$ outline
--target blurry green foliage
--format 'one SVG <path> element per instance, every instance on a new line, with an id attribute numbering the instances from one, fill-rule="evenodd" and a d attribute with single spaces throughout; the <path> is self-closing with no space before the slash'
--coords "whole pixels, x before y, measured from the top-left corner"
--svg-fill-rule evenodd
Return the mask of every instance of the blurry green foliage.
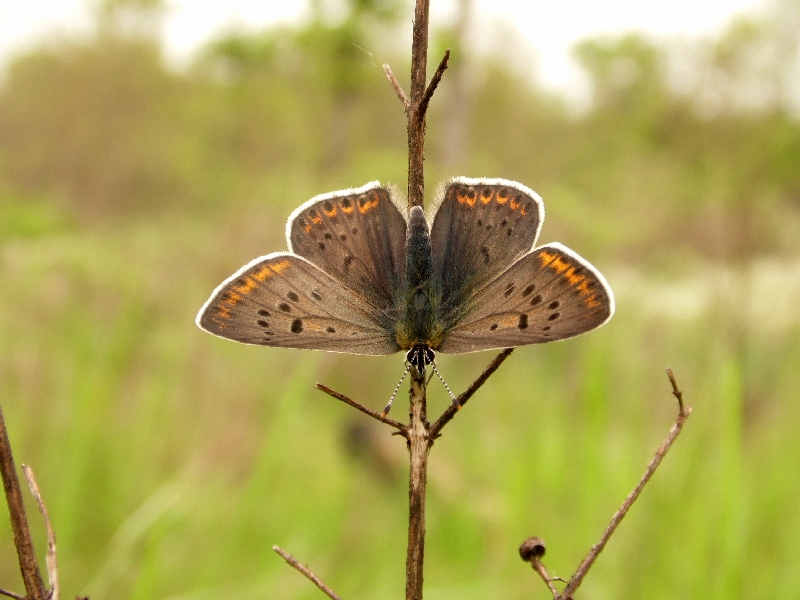
<path id="1" fill-rule="evenodd" d="M 389 598 L 402 594 L 405 532 L 405 449 L 401 440 L 353 427 L 365 422 L 310 389 L 320 380 L 376 408 L 382 407 L 402 369 L 400 357 L 370 358 L 241 346 L 202 334 L 192 320 L 214 285 L 253 257 L 285 248 L 283 229 L 289 211 L 313 195 L 378 179 L 403 184 L 406 166 L 405 117 L 380 67 L 387 61 L 405 83 L 408 4 L 399 0 L 314 3 L 306 23 L 248 34 L 234 31 L 206 45 L 185 70 L 166 66 L 154 25 L 165 10 L 158 0 L 110 0 L 99 4 L 97 30 L 89 39 L 55 42 L 12 60 L 0 85 L 0 394 L 18 460 L 34 465 L 56 526 L 64 596 L 87 592 L 93 598 L 314 598 L 320 593 L 270 553 L 277 542 L 308 563 L 344 597 Z M 518 349 L 438 442 L 431 460 L 425 597 L 505 600 L 547 593 L 514 554 L 527 534 L 547 539 L 551 571 L 566 576 L 584 554 L 639 476 L 675 414 L 662 368 L 673 366 L 695 410 L 684 435 L 588 578 L 583 592 L 594 598 L 797 598 L 800 543 L 797 427 L 800 349 L 796 299 L 800 289 L 800 147 L 797 0 L 782 0 L 760 16 L 738 21 L 719 38 L 679 47 L 634 35 L 585 41 L 574 50 L 591 83 L 592 100 L 582 113 L 520 74 L 502 55 L 452 55 L 465 79 L 455 95 L 446 74 L 431 106 L 428 122 L 428 189 L 453 174 L 520 180 L 544 195 L 547 212 L 543 240 L 560 239 L 600 266 L 617 294 L 618 315 L 602 330 L 570 342 Z M 480 354 L 438 359 L 453 390 L 463 390 L 491 357 Z M 19 589 L 7 522 L 0 531 L 0 587 Z M 457 46 L 458 30 L 448 29 L 431 47 Z M 455 104 L 466 109 L 459 135 L 448 119 Z M 462 151 L 444 167 L 447 144 L 461 138 Z M 447 395 L 432 388 L 431 413 L 444 408 Z M 32 506 L 36 540 L 45 539 Z"/>
<path id="2" fill-rule="evenodd" d="M 403 182 L 405 122 L 379 65 L 390 61 L 401 75 L 403 62 L 394 40 L 405 12 L 402 2 L 351 1 L 331 15 L 322 2 L 312 4 L 311 18 L 301 27 L 269 29 L 255 35 L 232 32 L 203 48 L 189 70 L 175 71 L 164 65 L 159 40 L 148 27 L 163 10 L 160 2 L 108 2 L 101 5 L 98 30 L 91 40 L 58 43 L 17 58 L 9 67 L 0 94 L 0 183 L 20 195 L 49 196 L 83 218 L 215 207 L 254 197 L 276 178 L 305 182 L 310 190 L 358 185 L 371 178 Z M 470 95 L 463 133 L 445 119 L 449 103 L 465 102 L 467 98 L 447 97 L 447 78 L 432 110 L 429 144 L 436 179 L 461 174 L 518 178 L 567 208 L 577 203 L 592 212 L 590 231 L 563 220 L 597 249 L 614 245 L 619 256 L 648 256 L 652 241 L 687 244 L 704 253 L 731 258 L 757 251 L 785 251 L 785 239 L 775 230 L 800 207 L 800 126 L 796 117 L 800 100 L 796 78 L 799 36 L 788 36 L 786 24 L 800 21 L 798 3 L 787 0 L 759 19 L 739 20 L 721 37 L 688 54 L 636 35 L 583 41 L 574 51 L 591 82 L 592 104 L 579 115 L 492 56 L 475 61 L 459 94 Z M 451 130 L 463 147 L 453 173 L 437 171 L 436 157 L 447 144 Z M 625 236 L 613 234 L 615 223 L 624 223 Z"/>

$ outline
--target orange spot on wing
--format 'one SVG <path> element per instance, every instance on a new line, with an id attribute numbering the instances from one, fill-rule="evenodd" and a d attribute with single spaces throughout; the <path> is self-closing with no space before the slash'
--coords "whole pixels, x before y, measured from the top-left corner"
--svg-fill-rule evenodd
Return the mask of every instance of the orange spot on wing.
<path id="1" fill-rule="evenodd" d="M 556 256 L 556 257 L 549 265 L 549 267 L 555 270 L 560 274 L 564 273 L 570 267 L 569 263 L 562 260 L 561 257 Z"/>
<path id="2" fill-rule="evenodd" d="M 269 265 L 262 265 L 258 271 L 254 272 L 251 276 L 258 281 L 261 282 L 265 281 L 268 277 L 272 275 Z"/>
<path id="3" fill-rule="evenodd" d="M 525 207 L 526 206 L 522 206 L 521 210 L 520 211 L 520 216 L 524 216 L 529 213 L 528 212 Z"/>
<path id="4" fill-rule="evenodd" d="M 223 302 L 229 306 L 235 306 L 241 299 L 241 295 L 229 290 L 227 298 Z"/>
<path id="5" fill-rule="evenodd" d="M 585 303 L 588 307 L 593 308 L 599 307 L 603 304 L 602 303 L 596 299 L 596 295 L 593 294 L 592 296 L 586 299 L 585 298 Z"/>
<path id="6" fill-rule="evenodd" d="M 471 207 L 475 204 L 477 198 L 473 195 L 471 198 L 468 194 L 457 192 L 457 199 L 460 204 L 465 204 Z"/>
<path id="7" fill-rule="evenodd" d="M 270 267 L 275 273 L 279 274 L 291 265 L 290 260 L 283 260 L 274 264 Z"/>
<path id="8" fill-rule="evenodd" d="M 340 205 L 341 210 L 346 214 L 350 214 L 353 212 L 354 208 L 352 204 L 351 204 L 347 207 Z"/>
<path id="9" fill-rule="evenodd" d="M 274 273 L 280 274 L 284 270 L 289 267 L 291 261 L 283 260 L 282 261 L 270 264 L 269 263 L 261 265 L 258 271 L 251 273 L 249 277 L 251 277 L 259 282 L 263 282 Z"/>
<path id="10" fill-rule="evenodd" d="M 556 255 L 552 253 L 548 252 L 544 250 L 539 251 L 539 256 L 541 263 L 541 267 L 545 267 L 551 262 L 555 259 Z"/>
<path id="11" fill-rule="evenodd" d="M 247 277 L 245 281 L 245 284 L 235 287 L 236 291 L 244 295 L 248 295 L 250 292 L 258 287 L 258 283 L 254 279 Z"/>
<path id="12" fill-rule="evenodd" d="M 588 282 L 584 277 L 584 281 L 582 281 L 576 288 L 582 297 L 592 293 L 590 288 L 589 287 Z"/>
<path id="13" fill-rule="evenodd" d="M 331 218 L 335 216 L 337 212 L 337 208 L 335 206 L 329 211 L 328 211 L 323 208 L 323 212 L 326 216 Z"/>
<path id="14" fill-rule="evenodd" d="M 501 205 L 503 205 L 507 203 L 509 199 L 508 196 L 500 196 L 498 195 L 497 199 L 497 203 Z"/>
<path id="15" fill-rule="evenodd" d="M 519 317 L 515 315 L 508 315 L 500 319 L 500 326 L 504 329 L 508 327 L 516 327 L 519 322 Z"/>
<path id="16" fill-rule="evenodd" d="M 481 202 L 485 205 L 491 202 L 493 195 L 491 190 L 487 188 L 487 189 L 482 190 L 480 197 Z"/>
<path id="17" fill-rule="evenodd" d="M 379 199 L 377 195 L 363 203 L 359 202 L 359 210 L 362 215 L 377 207 L 379 203 Z"/>
<path id="18" fill-rule="evenodd" d="M 520 202 L 514 199 L 512 199 L 510 205 L 511 210 L 514 211 L 520 206 Z"/>

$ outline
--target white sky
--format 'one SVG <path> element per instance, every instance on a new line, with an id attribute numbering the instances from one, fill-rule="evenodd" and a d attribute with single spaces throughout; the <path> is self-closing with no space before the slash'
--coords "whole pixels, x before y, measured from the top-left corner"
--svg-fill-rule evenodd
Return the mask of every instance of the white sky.
<path id="1" fill-rule="evenodd" d="M 499 21 L 514 27 L 536 54 L 538 72 L 545 85 L 568 91 L 577 81 L 577 70 L 570 63 L 569 48 L 575 41 L 593 34 L 622 32 L 635 29 L 659 36 L 680 34 L 699 35 L 719 32 L 734 14 L 752 10 L 763 3 L 759 0 L 674 0 L 658 2 L 643 0 L 542 0 L 535 2 L 524 0 L 473 0 L 476 22 Z M 217 32 L 235 25 L 247 29 L 256 29 L 272 23 L 298 21 L 303 17 L 308 3 L 301 0 L 168 0 L 169 11 L 164 32 L 168 55 L 176 62 L 189 56 L 194 49 Z M 15 51 L 33 45 L 61 32 L 79 32 L 90 27 L 90 0 L 0 0 L 0 68 Z M 456 0 L 432 0 L 432 24 L 449 22 Z"/>

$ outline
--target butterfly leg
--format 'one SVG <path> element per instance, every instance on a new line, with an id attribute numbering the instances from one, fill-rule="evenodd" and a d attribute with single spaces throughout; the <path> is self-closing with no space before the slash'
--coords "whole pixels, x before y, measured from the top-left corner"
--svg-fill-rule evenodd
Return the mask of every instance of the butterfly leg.
<path id="1" fill-rule="evenodd" d="M 457 409 L 461 409 L 461 405 L 457 398 L 452 392 L 448 385 L 437 369 L 435 362 L 432 361 L 431 363 L 433 371 L 438 377 L 444 386 L 452 400 L 453 404 Z"/>
<path id="2" fill-rule="evenodd" d="M 406 367 L 404 372 L 394 391 L 381 414 L 382 417 L 386 417 L 388 414 L 399 389 L 409 371 L 411 366 L 410 363 L 406 362 Z"/>

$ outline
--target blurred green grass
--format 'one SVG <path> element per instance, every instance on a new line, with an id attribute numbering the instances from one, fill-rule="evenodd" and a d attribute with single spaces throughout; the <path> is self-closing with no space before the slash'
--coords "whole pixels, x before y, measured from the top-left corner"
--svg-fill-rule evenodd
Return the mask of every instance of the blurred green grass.
<path id="1" fill-rule="evenodd" d="M 402 593 L 405 534 L 405 450 L 402 441 L 380 428 L 369 435 L 370 445 L 357 454 L 349 452 L 353 424 L 367 419 L 312 389 L 319 380 L 377 408 L 386 400 L 402 370 L 400 357 L 370 358 L 241 346 L 207 336 L 194 327 L 193 316 L 214 284 L 254 253 L 281 248 L 278 209 L 263 208 L 270 236 L 235 222 L 152 221 L 10 241 L 3 245 L 2 399 L 18 460 L 34 466 L 56 525 L 64 589 L 96 597 L 154 598 L 263 597 L 311 598 L 317 593 L 270 552 L 275 542 L 309 563 L 346 597 L 392 597 Z M 437 441 L 431 456 L 426 583 L 429 598 L 524 598 L 539 586 L 515 554 L 525 536 L 537 534 L 549 543 L 548 567 L 557 574 L 569 574 L 643 471 L 677 412 L 663 368 L 672 366 L 694 412 L 679 442 L 588 578 L 584 593 L 596 597 L 769 597 L 796 593 L 798 583 L 790 577 L 800 541 L 795 506 L 800 490 L 795 473 L 799 340 L 797 321 L 770 332 L 736 314 L 728 304 L 745 289 L 710 278 L 704 282 L 718 299 L 692 316 L 663 317 L 642 300 L 655 283 L 644 276 L 619 275 L 609 266 L 609 280 L 618 292 L 618 313 L 605 328 L 569 342 L 518 349 Z M 454 390 L 462 390 L 492 357 L 486 354 L 440 358 L 440 368 Z M 0 563 L 3 582 L 16 581 L 13 551 L 7 542 Z M 447 407 L 444 390 L 432 386 L 431 414 Z M 231 228 L 242 235 L 231 245 Z M 43 534 L 31 506 L 36 532 Z"/>
<path id="2" fill-rule="evenodd" d="M 285 248 L 284 226 L 291 209 L 318 193 L 378 180 L 404 181 L 404 121 L 396 99 L 376 65 L 389 59 L 398 74 L 405 69 L 372 29 L 396 31 L 398 14 L 355 14 L 337 24 L 315 19 L 298 29 L 232 35 L 211 45 L 182 73 L 164 68 L 157 40 L 98 25 L 97 37 L 23 55 L 10 66 L 0 92 L 0 394 L 17 461 L 33 465 L 57 531 L 63 593 L 100 599 L 313 598 L 320 594 L 270 550 L 275 543 L 296 555 L 345 598 L 399 598 L 403 591 L 406 530 L 406 452 L 402 440 L 312 388 L 318 380 L 377 409 L 384 405 L 403 369 L 401 357 L 375 358 L 242 346 L 201 333 L 192 320 L 216 284 L 256 256 Z M 442 82 L 429 117 L 428 189 L 453 174 L 515 178 L 543 194 L 547 211 L 541 242 L 559 240 L 587 257 L 606 275 L 617 296 L 617 314 L 605 328 L 568 342 L 518 349 L 446 430 L 431 452 L 426 549 L 426 596 L 432 600 L 546 597 L 547 592 L 516 552 L 530 534 L 546 539 L 550 573 L 569 576 L 641 474 L 677 415 L 664 369 L 671 366 L 694 412 L 676 446 L 589 575 L 580 594 L 594 598 L 768 598 L 800 594 L 797 437 L 800 348 L 800 235 L 800 123 L 781 97 L 758 108 L 737 106 L 732 89 L 755 81 L 739 71 L 757 41 L 771 40 L 768 19 L 746 37 L 735 25 L 713 46 L 719 55 L 703 68 L 725 83 L 712 109 L 666 86 L 666 49 L 636 36 L 586 42 L 577 51 L 597 93 L 588 112 L 573 116 L 560 100 L 527 83 L 498 57 L 473 58 L 463 155 L 448 155 L 448 107 L 461 100 Z M 468 386 L 494 355 L 482 354 L 438 358 L 440 370 L 456 393 Z M 0 587 L 21 590 L 8 522 L 0 523 Z M 429 403 L 434 416 L 448 405 L 444 389 L 433 383 Z M 32 503 L 29 511 L 40 552 L 45 536 Z M 633 64 L 636 76 L 620 82 L 614 73 Z M 400 396 L 394 407 L 398 419 L 406 411 Z"/>

